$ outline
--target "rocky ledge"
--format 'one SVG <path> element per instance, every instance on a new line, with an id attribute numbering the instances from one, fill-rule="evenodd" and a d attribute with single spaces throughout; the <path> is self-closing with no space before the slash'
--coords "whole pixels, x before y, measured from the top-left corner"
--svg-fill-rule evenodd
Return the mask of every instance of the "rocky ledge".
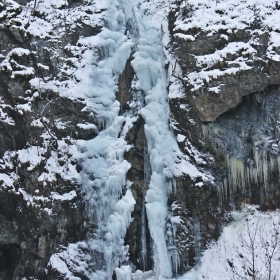
<path id="1" fill-rule="evenodd" d="M 280 83 L 280 26 L 276 18 L 280 15 L 279 6 L 273 2 L 263 5 L 247 3 L 243 1 L 225 3 L 217 0 L 215 5 L 212 1 L 187 1 L 174 8 L 170 15 L 170 30 L 173 40 L 173 50 L 177 58 L 177 63 L 181 66 L 182 72 L 181 78 L 186 88 L 186 98 L 196 110 L 200 120 L 204 122 L 213 122 L 223 113 L 235 107 L 242 101 L 242 97 L 254 92 L 263 91 L 268 85 Z"/>

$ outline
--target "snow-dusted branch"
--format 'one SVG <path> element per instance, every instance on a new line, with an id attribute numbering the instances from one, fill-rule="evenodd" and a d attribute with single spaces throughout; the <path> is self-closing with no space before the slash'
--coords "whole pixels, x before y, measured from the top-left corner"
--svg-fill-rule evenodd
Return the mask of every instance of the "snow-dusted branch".
<path id="1" fill-rule="evenodd" d="M 280 265 L 280 235 L 279 237 L 280 227 L 279 223 L 273 222 L 272 226 L 268 231 L 261 223 L 259 219 L 254 222 L 250 222 L 249 218 L 246 218 L 246 230 L 239 234 L 238 238 L 241 246 L 238 247 L 234 247 L 235 252 L 239 259 L 239 263 L 230 262 L 228 261 L 233 271 L 234 279 L 243 280 L 276 280 L 278 275 L 276 273 L 275 267 Z"/>

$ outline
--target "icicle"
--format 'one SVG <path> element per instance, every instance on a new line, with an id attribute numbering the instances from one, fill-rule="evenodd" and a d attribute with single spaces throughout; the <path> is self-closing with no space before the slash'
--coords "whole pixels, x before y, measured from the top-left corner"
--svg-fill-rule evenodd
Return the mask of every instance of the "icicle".
<path id="1" fill-rule="evenodd" d="M 180 263 L 180 259 L 178 250 L 176 246 L 169 246 L 168 249 L 169 251 L 170 259 L 172 266 L 172 271 L 174 272 L 175 276 L 176 277 L 177 277 L 178 269 Z"/>
<path id="2" fill-rule="evenodd" d="M 227 161 L 227 165 L 229 170 L 229 174 L 228 176 L 231 187 L 234 192 L 239 188 L 243 189 L 244 187 L 245 189 L 245 168 L 244 164 L 241 160 L 234 158 L 229 158 L 228 156 Z"/>
<path id="3" fill-rule="evenodd" d="M 132 274 L 130 266 L 123 266 L 119 268 L 116 268 L 115 270 L 116 272 L 117 280 L 131 280 L 131 272 Z"/>
<path id="4" fill-rule="evenodd" d="M 141 214 L 141 266 L 143 271 L 146 271 L 147 265 L 147 247 L 146 230 L 146 214 L 145 201 L 143 198 L 143 202 Z"/>
<path id="5" fill-rule="evenodd" d="M 167 224 L 167 238 L 168 250 L 173 273 L 177 276 L 178 268 L 180 264 L 180 258 L 179 254 L 178 249 L 176 246 L 176 242 L 177 226 L 181 224 L 181 220 L 180 216 L 171 216 L 170 219 L 171 224 Z"/>
<path id="6" fill-rule="evenodd" d="M 155 256 L 155 266 L 158 271 L 158 274 L 171 279 L 172 273 L 171 265 L 169 259 L 168 252 L 165 240 L 165 228 L 167 213 L 167 200 L 166 191 L 164 183 L 164 178 L 160 175 L 153 171 L 151 178 L 150 188 L 147 192 L 146 199 L 146 207 L 149 224 L 150 233 L 154 243 Z"/>
<path id="7" fill-rule="evenodd" d="M 194 237 L 195 253 L 195 259 L 197 263 L 200 259 L 201 253 L 201 236 L 200 227 L 200 223 L 197 217 L 195 218 L 194 219 Z"/>
<path id="8" fill-rule="evenodd" d="M 219 182 L 221 183 L 218 183 L 217 189 L 218 193 L 219 203 L 222 207 L 224 199 L 226 197 L 225 194 L 225 186 L 223 182 Z"/>

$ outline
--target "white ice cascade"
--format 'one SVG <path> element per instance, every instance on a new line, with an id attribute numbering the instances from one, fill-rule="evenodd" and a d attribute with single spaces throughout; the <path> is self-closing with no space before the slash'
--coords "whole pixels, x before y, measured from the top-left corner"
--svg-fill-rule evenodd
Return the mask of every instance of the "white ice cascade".
<path id="1" fill-rule="evenodd" d="M 167 206 L 168 193 L 172 191 L 172 178 L 181 174 L 176 165 L 176 161 L 177 157 L 180 153 L 175 139 L 169 127 L 169 106 L 167 96 L 167 73 L 164 67 L 164 59 L 162 43 L 162 33 L 159 19 L 155 17 L 147 16 L 139 4 L 135 12 L 139 27 L 139 41 L 132 65 L 136 73 L 138 80 L 138 86 L 142 89 L 145 94 L 145 100 L 146 106 L 141 109 L 141 114 L 144 119 L 145 123 L 144 127 L 148 145 L 148 151 L 150 159 L 151 171 L 150 185 L 145 197 L 147 214 L 149 229 L 154 246 L 154 267 L 156 279 L 168 279 L 172 277 L 172 267 L 166 243 L 166 220 L 168 211 Z"/>
<path id="2" fill-rule="evenodd" d="M 127 17 L 131 15 L 132 8 L 121 1 L 108 0 L 106 15 L 101 33 L 96 36 L 93 42 L 97 42 L 96 47 L 101 59 L 91 68 L 93 81 L 91 91 L 91 95 L 86 108 L 94 113 L 94 117 L 102 123 L 104 128 L 94 139 L 87 141 L 79 141 L 80 161 L 82 166 L 81 177 L 89 221 L 94 229 L 87 243 L 92 252 L 92 256 L 101 256 L 95 262 L 105 263 L 107 270 L 104 274 L 102 264 L 100 270 L 89 275 L 89 279 L 111 279 L 114 269 L 127 260 L 127 248 L 124 244 L 124 238 L 128 227 L 131 221 L 131 212 L 133 211 L 135 202 L 130 189 L 131 182 L 126 180 L 126 175 L 131 166 L 124 158 L 124 153 L 131 148 L 125 140 L 126 134 L 132 126 L 135 119 L 131 114 L 120 115 L 120 104 L 115 99 L 119 74 L 124 70 L 127 60 L 130 56 L 133 43 L 126 35 L 126 27 Z"/>
<path id="3" fill-rule="evenodd" d="M 169 127 L 169 107 L 167 95 L 168 76 L 164 63 L 165 59 L 163 53 L 161 24 L 162 20 L 162 10 L 152 16 L 151 10 L 158 11 L 164 1 L 160 0 L 149 1 L 141 0 L 94 0 L 93 4 L 103 21 L 103 27 L 97 35 L 80 38 L 78 42 L 82 49 L 80 62 L 74 73 L 75 78 L 68 90 L 61 92 L 70 98 L 83 100 L 85 106 L 83 110 L 88 112 L 95 124 L 99 123 L 98 127 L 94 126 L 99 135 L 89 140 L 77 140 L 73 146 L 71 152 L 79 162 L 81 169 L 77 180 L 81 186 L 81 192 L 84 198 L 87 220 L 84 227 L 92 230 L 87 237 L 87 241 L 70 244 L 63 250 L 52 255 L 50 265 L 69 279 L 79 279 L 73 274 L 83 274 L 90 280 L 111 280 L 114 270 L 118 280 L 131 279 L 132 270 L 128 263 L 128 247 L 124 242 L 125 235 L 132 220 L 131 216 L 135 203 L 130 187 L 132 183 L 127 180 L 127 173 L 131 165 L 123 156 L 131 147 L 126 140 L 127 132 L 131 129 L 137 118 L 136 114 L 141 114 L 145 123 L 144 127 L 147 140 L 147 152 L 150 163 L 150 177 L 146 173 L 147 190 L 142 218 L 143 223 L 142 264 L 145 271 L 146 261 L 145 219 L 147 219 L 153 247 L 155 279 L 170 279 L 174 269 L 166 241 L 166 222 L 168 214 L 168 194 L 175 188 L 174 177 L 179 177 L 184 172 L 193 176 L 202 174 L 184 158 L 178 147 L 176 140 Z M 145 107 L 139 94 L 136 104 L 142 104 L 135 109 L 130 103 L 130 111 L 121 113 L 120 104 L 116 99 L 115 94 L 118 90 L 118 79 L 132 53 L 132 49 L 136 51 L 132 63 L 136 76 L 133 81 L 136 89 L 145 94 Z M 69 46 L 74 53 L 76 49 L 75 46 Z"/>

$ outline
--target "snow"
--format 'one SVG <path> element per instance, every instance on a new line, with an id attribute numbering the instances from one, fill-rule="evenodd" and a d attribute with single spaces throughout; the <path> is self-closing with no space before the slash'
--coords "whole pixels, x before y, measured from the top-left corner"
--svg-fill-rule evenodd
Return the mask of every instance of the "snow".
<path id="1" fill-rule="evenodd" d="M 212 81 L 228 75 L 236 75 L 238 72 L 251 69 L 251 62 L 256 59 L 279 61 L 278 46 L 279 48 L 279 23 L 276 19 L 280 11 L 276 8 L 277 4 L 274 0 L 264 1 L 265 0 L 257 1 L 251 0 L 245 1 L 225 0 L 221 1 L 207 0 L 198 1 L 192 0 L 181 2 L 180 10 L 177 14 L 177 19 L 175 23 L 174 36 L 182 39 L 186 41 L 195 41 L 202 32 L 209 37 L 213 36 L 218 32 L 227 33 L 220 36 L 222 41 L 219 49 L 210 54 L 202 55 L 195 55 L 197 66 L 201 69 L 197 72 L 191 72 L 185 78 L 185 82 L 192 86 L 192 90 L 196 91 L 203 87 L 208 86 Z M 257 45 L 260 44 L 255 38 L 257 34 L 261 35 L 268 30 L 271 30 L 268 45 L 267 52 L 263 58 L 255 58 Z M 248 42 L 230 42 L 226 43 L 229 39 L 229 34 L 235 33 L 241 30 L 246 32 L 249 39 Z M 218 94 L 220 90 L 216 85 L 208 90 Z M 227 68 L 222 70 L 218 69 L 221 62 Z"/>
<path id="2" fill-rule="evenodd" d="M 183 85 L 181 81 L 172 76 L 171 75 L 170 80 L 171 83 L 169 87 L 169 92 L 168 96 L 170 99 L 174 98 L 181 98 L 185 97 L 185 94 Z"/>
<path id="3" fill-rule="evenodd" d="M 249 43 L 239 42 L 230 42 L 232 43 L 228 43 L 228 45 L 221 50 L 218 50 L 211 54 L 196 56 L 197 64 L 198 66 L 205 65 L 206 65 L 205 69 L 211 68 L 211 67 L 219 62 L 223 61 L 229 54 L 234 55 L 238 55 L 247 56 L 253 57 L 256 52 L 257 52 Z M 237 58 L 240 59 L 240 57 Z M 240 60 L 237 61 L 240 62 Z"/>
<path id="4" fill-rule="evenodd" d="M 68 125 L 70 122 L 71 121 L 67 121 L 65 122 L 61 120 L 63 119 L 59 118 L 55 120 L 54 123 L 57 129 L 61 129 L 62 130 L 66 129 Z M 79 124 L 76 125 L 79 126 Z"/>
<path id="5" fill-rule="evenodd" d="M 46 152 L 46 149 L 39 146 L 33 146 L 26 149 L 20 150 L 19 149 L 17 153 L 18 155 L 18 160 L 21 164 L 28 163 L 29 165 L 30 166 L 26 169 L 29 171 L 32 171 L 37 165 L 41 163 L 41 161 L 45 159 L 45 157 L 43 156 Z"/>
<path id="6" fill-rule="evenodd" d="M 49 66 L 44 65 L 40 63 L 37 63 L 37 66 L 45 70 L 49 70 Z"/>
<path id="7" fill-rule="evenodd" d="M 199 72 L 193 72 L 187 75 L 187 76 L 189 83 L 193 85 L 195 87 L 191 90 L 196 90 L 204 86 L 204 82 L 209 83 L 215 79 L 216 79 L 223 76 L 229 75 L 233 75 L 243 70 L 248 70 L 252 68 L 253 67 L 248 66 L 244 61 L 235 60 L 236 63 L 239 64 L 239 67 L 232 67 L 228 69 L 224 70 L 217 69 L 211 70 L 202 70 Z"/>
<path id="8" fill-rule="evenodd" d="M 14 126 L 15 125 L 15 121 L 9 116 L 8 115 L 5 111 L 6 108 L 13 108 L 9 105 L 5 104 L 2 97 L 0 97 L 0 121 L 3 123 L 7 124 L 11 126 Z"/>
<path id="9" fill-rule="evenodd" d="M 29 50 L 22 48 L 13 48 L 7 55 L 5 59 L 1 62 L 0 67 L 2 70 L 7 71 L 10 73 L 11 78 L 15 78 L 17 76 L 33 76 L 35 72 L 34 71 L 33 67 L 29 67 L 22 65 L 21 65 L 16 61 L 16 57 L 27 56 L 29 56 L 31 52 Z M 19 69 L 21 70 L 14 70 L 14 68 Z"/>
<path id="10" fill-rule="evenodd" d="M 183 173 L 190 175 L 191 178 L 194 178 L 199 176 L 203 174 L 202 173 L 198 171 L 198 169 L 193 165 L 187 161 L 183 161 L 178 165 L 180 166 Z"/>
<path id="11" fill-rule="evenodd" d="M 89 271 L 89 267 L 87 263 L 93 258 L 88 254 L 83 254 L 83 250 L 87 249 L 88 245 L 84 242 L 80 242 L 75 244 L 71 243 L 66 247 L 60 247 L 61 252 L 56 253 L 51 256 L 48 266 L 51 267 L 62 275 L 65 279 L 74 280 L 79 280 L 82 278 L 74 276 L 72 269 L 76 269 L 73 271 L 85 275 L 90 279 L 102 280 L 106 279 L 106 274 L 102 271 L 94 271 L 96 272 Z"/>
<path id="12" fill-rule="evenodd" d="M 53 29 L 53 25 L 45 20 L 37 17 L 35 18 L 31 18 L 31 24 L 27 29 L 28 32 L 36 37 L 43 39 L 47 37 L 52 30 Z"/>
<path id="13" fill-rule="evenodd" d="M 31 108 L 30 104 L 26 103 L 27 104 L 19 104 L 15 106 L 15 109 L 22 115 L 26 112 L 30 112 L 32 111 Z M 16 71 L 12 72 L 15 74 L 15 72 L 18 72 Z"/>
<path id="14" fill-rule="evenodd" d="M 18 179 L 19 177 L 13 172 L 9 174 L 0 173 L 2 174 L 0 174 L 1 188 L 13 187 L 14 185 L 14 181 Z"/>
<path id="15" fill-rule="evenodd" d="M 55 192 L 51 192 L 51 195 L 52 199 L 57 200 L 64 201 L 68 201 L 73 200 L 76 196 L 77 198 L 77 194 L 75 190 L 72 190 L 72 191 L 68 193 L 63 193 L 65 194 L 61 195 Z"/>
<path id="16" fill-rule="evenodd" d="M 206 162 L 203 157 L 205 156 L 195 148 L 189 140 L 186 140 L 185 145 L 185 151 L 187 151 L 189 155 L 193 157 L 196 163 L 196 164 L 201 165 L 206 165 Z"/>
<path id="17" fill-rule="evenodd" d="M 52 268 L 58 271 L 67 279 L 80 280 L 80 278 L 76 277 L 74 277 L 72 273 L 69 270 L 67 266 L 64 261 L 57 257 L 56 259 L 55 256 L 55 255 L 51 257 L 49 264 L 50 266 L 51 264 Z"/>
<path id="18" fill-rule="evenodd" d="M 192 7 L 190 14 L 191 16 L 184 19 L 180 18 L 177 19 L 175 30 L 189 30 L 193 28 L 200 28 L 209 33 L 214 33 L 220 30 L 228 30 L 245 29 L 251 26 L 255 19 L 256 14 L 265 24 L 269 24 L 274 29 L 279 29 L 279 23 L 275 20 L 279 14 L 279 10 L 275 10 L 275 0 L 261 0 L 257 1 L 251 0 L 246 1 L 238 0 L 226 0 L 220 1 L 210 0 L 212 1 L 204 0 L 199 1 L 191 0 L 187 1 L 188 5 Z M 183 1 L 181 9 L 187 4 Z"/>
<path id="19" fill-rule="evenodd" d="M 120 268 L 116 268 L 115 271 L 116 269 L 117 280 L 131 280 L 131 270 L 130 266 L 123 266 Z"/>
<path id="20" fill-rule="evenodd" d="M 195 41 L 195 39 L 192 35 L 188 35 L 181 33 L 177 33 L 173 36 L 181 38 L 187 41 L 190 40 L 191 41 Z"/>
<path id="21" fill-rule="evenodd" d="M 181 134 L 178 134 L 177 136 L 177 140 L 178 142 L 182 142 L 185 141 L 186 138 L 187 137 Z"/>
<path id="22" fill-rule="evenodd" d="M 270 34 L 270 40 L 268 49 L 267 53 L 267 57 L 271 59 L 272 60 L 276 61 L 280 61 L 280 57 L 279 54 L 277 54 L 275 50 L 277 49 L 278 50 L 280 46 L 280 34 L 274 31 L 273 30 Z"/>
<path id="23" fill-rule="evenodd" d="M 239 255 L 243 255 L 243 259 L 246 257 L 250 258 L 250 252 L 247 251 L 242 241 L 247 240 L 248 243 L 249 232 L 254 233 L 256 232 L 256 239 L 254 243 L 257 258 L 256 259 L 256 266 L 259 273 L 258 279 L 266 279 L 267 267 L 264 262 L 265 251 L 263 246 L 259 243 L 265 240 L 265 241 L 272 245 L 274 241 L 274 237 L 272 233 L 273 225 L 279 224 L 280 216 L 278 211 L 265 213 L 258 212 L 255 207 L 250 206 L 246 208 L 241 212 L 232 212 L 233 222 L 225 227 L 218 241 L 210 245 L 210 247 L 204 252 L 199 265 L 183 276 L 179 277 L 178 280 L 199 280 L 206 279 L 213 280 L 236 279 L 237 275 L 233 271 L 229 264 L 232 263 L 238 273 L 245 279 L 250 279 L 245 277 L 242 267 L 242 260 Z M 278 266 L 276 258 L 273 262 L 273 273 L 279 276 L 279 264 Z M 277 258 L 277 252 L 274 257 Z"/>
<path id="24" fill-rule="evenodd" d="M 98 130 L 96 126 L 97 125 L 95 125 L 91 123 L 78 123 L 77 126 L 85 130 L 87 130 L 92 129 L 97 131 Z"/>
<path id="25" fill-rule="evenodd" d="M 43 125 L 41 121 L 41 119 L 36 119 L 31 122 L 31 126 L 39 127 L 43 127 Z"/>

